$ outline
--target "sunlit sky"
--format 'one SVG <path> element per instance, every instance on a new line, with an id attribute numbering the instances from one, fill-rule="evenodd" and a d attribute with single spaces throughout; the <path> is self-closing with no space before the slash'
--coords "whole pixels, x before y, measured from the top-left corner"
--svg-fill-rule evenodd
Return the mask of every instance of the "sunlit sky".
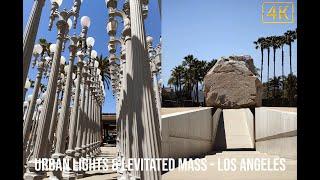
<path id="1" fill-rule="evenodd" d="M 296 13 L 294 14 L 294 24 L 265 24 L 261 22 L 262 0 L 200 0 L 196 1 L 192 0 L 162 0 L 162 19 L 160 20 L 158 1 L 151 0 L 149 4 L 149 13 L 145 23 L 147 34 L 154 37 L 154 46 L 158 45 L 160 34 L 162 37 L 162 78 L 165 85 L 170 76 L 170 72 L 173 67 L 180 64 L 186 55 L 192 54 L 197 58 L 201 60 L 206 60 L 217 59 L 223 56 L 238 55 L 250 55 L 254 60 L 255 65 L 260 68 L 261 59 L 260 50 L 256 50 L 253 42 L 259 38 L 274 35 L 281 35 L 288 30 L 292 30 L 296 29 Z M 104 0 L 83 0 L 80 13 L 77 29 L 69 31 L 71 36 L 74 33 L 79 34 L 81 29 L 80 18 L 85 15 L 91 17 L 91 25 L 89 29 L 88 36 L 93 36 L 95 40 L 94 48 L 98 53 L 108 57 L 107 44 L 109 38 L 106 31 L 106 26 L 108 14 Z M 46 0 L 43 9 L 37 36 L 37 40 L 40 38 L 45 38 L 50 42 L 55 43 L 57 30 L 54 24 L 52 31 L 48 31 L 48 27 L 50 8 L 50 1 Z M 106 100 L 103 106 L 103 112 L 115 112 L 115 101 L 110 90 L 107 90 Z M 23 25 L 25 27 L 34 1 L 32 0 L 24 0 Z M 281 75 L 281 53 L 278 49 L 276 56 L 276 74 Z M 293 72 L 296 74 L 296 41 L 292 47 Z M 289 66 L 288 47 L 285 45 L 285 74 L 289 73 Z M 64 0 L 60 8 L 61 9 L 65 8 L 70 9 L 73 0 Z M 265 52 L 264 64 L 263 79 L 266 82 L 267 72 L 267 57 Z M 31 69 L 28 77 L 34 80 L 36 71 Z M 273 62 L 271 58 L 270 65 L 270 75 L 273 74 Z M 68 60 L 68 49 L 63 54 Z M 122 7 L 123 0 L 120 0 L 118 7 Z M 120 33 L 122 28 L 121 24 L 118 28 Z M 33 93 L 29 89 L 28 94 Z M 296 12 L 296 1 L 294 3 Z"/>
<path id="2" fill-rule="evenodd" d="M 261 22 L 262 2 L 268 2 L 265 0 L 201 0 L 196 1 L 192 0 L 162 0 L 162 17 L 163 71 L 163 81 L 166 85 L 172 69 L 181 63 L 184 57 L 189 54 L 193 54 L 197 59 L 204 60 L 218 59 L 223 56 L 238 55 L 250 55 L 254 60 L 255 66 L 260 68 L 261 64 L 261 59 L 260 50 L 256 50 L 253 41 L 255 41 L 260 37 L 264 37 L 274 35 L 281 35 L 288 30 L 296 30 L 297 23 L 289 24 L 265 24 Z M 281 75 L 281 50 L 277 50 L 276 58 L 276 75 Z M 292 53 L 293 71 L 296 75 L 297 70 L 296 51 L 296 41 L 292 47 Z M 288 46 L 285 46 L 285 73 L 289 73 L 289 65 Z M 265 50 L 263 77 L 264 82 L 267 78 L 267 53 Z M 273 55 L 270 53 L 270 78 L 273 74 Z M 295 11 L 296 11 L 296 1 L 294 1 Z M 294 16 L 296 22 L 296 12 Z"/>

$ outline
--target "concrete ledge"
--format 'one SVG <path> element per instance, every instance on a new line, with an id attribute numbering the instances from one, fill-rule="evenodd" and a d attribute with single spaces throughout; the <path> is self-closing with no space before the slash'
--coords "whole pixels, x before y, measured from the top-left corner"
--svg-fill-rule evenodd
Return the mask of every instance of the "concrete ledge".
<path id="1" fill-rule="evenodd" d="M 255 127 L 256 145 L 256 149 L 261 152 L 263 152 L 274 155 L 278 155 L 282 157 L 293 159 L 297 159 L 297 113 L 295 108 L 260 107 L 255 109 Z"/>
<path id="2" fill-rule="evenodd" d="M 213 132 L 212 107 L 205 107 L 203 108 L 198 108 L 190 109 L 183 111 L 162 115 L 162 133 L 161 131 L 162 139 L 162 157 L 170 157 L 174 158 L 183 157 L 189 157 L 203 154 L 212 150 L 213 146 L 213 136 L 216 132 Z"/>

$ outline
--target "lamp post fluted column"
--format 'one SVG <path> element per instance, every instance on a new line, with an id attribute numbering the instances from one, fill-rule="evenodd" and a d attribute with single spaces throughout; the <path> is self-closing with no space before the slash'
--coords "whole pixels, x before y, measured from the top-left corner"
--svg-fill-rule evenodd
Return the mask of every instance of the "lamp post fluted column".
<path id="1" fill-rule="evenodd" d="M 81 86 L 81 102 L 78 113 L 78 117 L 77 118 L 78 122 L 76 132 L 76 138 L 77 138 L 75 150 L 75 154 L 74 154 L 76 161 L 78 161 L 82 154 L 82 140 L 84 137 L 85 130 L 84 114 L 85 103 L 86 95 L 85 81 L 87 76 L 87 74 L 83 67 L 84 67 L 85 63 L 83 63 L 81 73 L 81 82 L 80 80 Z M 82 171 L 78 171 L 77 174 L 77 178 L 81 178 L 83 177 L 83 173 Z"/>
<path id="2" fill-rule="evenodd" d="M 90 76 L 88 77 L 87 82 L 88 89 L 87 94 L 87 103 L 86 120 L 86 146 L 85 144 L 86 150 L 86 157 L 90 157 L 90 142 L 91 126 L 91 118 L 90 114 L 91 110 L 92 97 L 91 90 L 92 92 L 91 82 L 90 77 L 91 79 L 91 74 L 89 73 Z M 90 62 L 89 65 L 87 66 L 90 66 Z"/>
<path id="3" fill-rule="evenodd" d="M 79 13 L 79 10 L 81 2 L 80 0 L 75 0 L 72 10 L 68 11 L 65 9 L 59 13 L 58 8 L 59 7 L 58 2 L 52 1 L 52 5 L 50 18 L 49 25 L 49 30 L 51 30 L 52 24 L 55 18 L 58 17 L 59 19 L 56 24 L 58 31 L 56 44 L 55 48 L 55 52 L 53 58 L 50 75 L 48 82 L 47 91 L 47 96 L 44 101 L 43 106 L 44 110 L 40 117 L 38 125 L 37 134 L 34 151 L 33 159 L 28 162 L 28 168 L 29 172 L 25 173 L 24 176 L 25 179 L 33 179 L 42 178 L 44 174 L 43 172 L 35 171 L 35 159 L 38 158 L 44 157 L 48 148 L 44 145 L 48 143 L 49 127 L 52 115 L 53 109 L 53 104 L 55 100 L 60 61 L 61 57 L 61 53 L 63 42 L 68 31 L 68 27 L 71 28 L 71 20 L 67 20 L 72 16 L 74 16 Z"/>
<path id="4" fill-rule="evenodd" d="M 79 56 L 83 56 L 80 54 L 79 55 L 78 54 L 79 58 L 77 65 L 77 77 L 75 93 L 75 97 L 74 102 L 71 119 L 70 118 L 69 133 L 69 137 L 68 148 L 66 152 L 67 156 L 71 159 L 74 158 L 75 150 L 74 151 L 75 146 L 75 142 L 77 130 L 77 124 L 80 122 L 77 122 L 78 118 L 79 102 L 79 98 L 81 81 L 82 77 L 81 78 L 83 63 L 82 58 Z M 66 176 L 70 178 L 76 178 L 76 175 L 74 171 L 71 171 L 66 173 Z"/>
<path id="5" fill-rule="evenodd" d="M 82 125 L 83 129 L 83 134 L 81 146 L 82 150 L 82 156 L 85 157 L 86 157 L 87 149 L 87 143 L 88 123 L 89 125 L 88 119 L 88 115 L 89 97 L 90 92 L 89 88 L 90 82 L 89 78 L 90 76 L 88 69 L 88 63 L 86 63 L 84 67 L 84 72 L 83 74 L 85 78 L 83 84 L 84 82 L 85 93 L 85 100 L 83 105 L 82 103 L 83 111 L 82 122 L 84 123 Z"/>
<path id="6" fill-rule="evenodd" d="M 51 71 L 48 83 L 47 90 L 47 96 L 45 99 L 43 106 L 43 113 L 41 113 L 38 126 L 36 142 L 35 143 L 34 154 L 33 158 L 38 158 L 44 157 L 47 148 L 43 144 L 47 144 L 48 136 L 48 131 L 52 114 L 53 108 L 52 104 L 54 103 L 57 85 L 57 81 L 58 77 L 60 60 L 61 56 L 61 51 L 62 45 L 68 26 L 66 21 L 67 16 L 61 16 L 61 19 L 57 23 L 58 30 L 58 34 L 56 44 L 56 48 L 55 53 L 53 59 Z M 36 172 L 34 168 L 34 160 L 32 159 L 30 163 L 28 164 L 29 172 L 25 173 L 25 179 L 35 179 L 43 176 L 43 172 Z"/>
<path id="7" fill-rule="evenodd" d="M 33 49 L 40 20 L 41 15 L 45 0 L 35 0 L 32 9 L 26 26 L 24 31 L 23 38 L 23 83 L 25 84 L 31 60 L 32 54 Z"/>
<path id="8" fill-rule="evenodd" d="M 48 141 L 49 139 L 48 146 L 48 155 L 51 156 L 52 150 L 52 149 L 54 134 L 56 128 L 58 116 L 59 104 L 59 96 L 62 88 L 62 84 L 61 80 L 58 80 L 57 84 L 56 97 L 55 95 L 54 107 L 51 119 L 49 130 Z"/>
<path id="9" fill-rule="evenodd" d="M 34 112 L 34 111 L 36 104 L 36 99 L 37 99 L 41 83 L 42 76 L 44 68 L 45 58 L 44 60 L 44 57 L 42 61 L 38 63 L 38 71 L 35 82 L 34 89 L 27 113 L 27 114 L 26 118 L 24 122 L 23 133 L 23 149 L 25 153 L 25 151 L 26 145 L 31 131 L 30 128 L 32 123 L 32 119 Z M 24 158 L 25 160 L 25 157 Z"/>
<path id="10" fill-rule="evenodd" d="M 151 85 L 151 76 L 150 65 L 148 61 L 145 33 L 144 21 L 143 16 L 144 16 L 142 6 L 147 4 L 148 0 L 129 0 L 131 24 L 132 48 L 133 57 L 132 62 L 132 66 L 128 68 L 132 73 L 132 82 L 128 87 L 131 91 L 127 97 L 138 105 L 132 106 L 133 113 L 142 115 L 140 116 L 134 116 L 133 120 L 137 127 L 137 136 L 134 136 L 134 141 L 133 146 L 140 148 L 137 154 L 139 158 L 159 158 L 161 148 L 159 123 L 158 118 L 159 115 L 156 109 L 155 98 Z M 161 179 L 161 172 L 157 171 L 143 171 L 139 174 L 141 179 Z M 144 137 L 140 135 L 144 133 Z"/>
<path id="11" fill-rule="evenodd" d="M 78 119 L 79 104 L 80 98 L 80 88 L 82 77 L 82 75 L 83 61 L 79 59 L 78 63 L 77 64 L 77 73 L 76 90 L 74 103 L 73 110 L 73 115 L 70 122 L 69 137 L 69 142 L 68 147 L 69 151 L 73 150 L 74 149 L 76 136 L 77 131 L 76 127 L 79 126 L 77 121 Z"/>
<path id="12" fill-rule="evenodd" d="M 58 122 L 56 135 L 57 139 L 56 143 L 55 152 L 52 156 L 54 158 L 60 158 L 64 156 L 65 142 L 67 128 L 68 126 L 67 125 L 70 113 L 69 112 L 69 108 L 71 99 L 72 83 L 72 77 L 74 60 L 77 48 L 77 46 L 78 38 L 75 36 L 70 37 L 71 43 L 69 47 L 70 52 L 69 63 L 67 73 L 66 82 L 62 104 L 61 110 Z"/>

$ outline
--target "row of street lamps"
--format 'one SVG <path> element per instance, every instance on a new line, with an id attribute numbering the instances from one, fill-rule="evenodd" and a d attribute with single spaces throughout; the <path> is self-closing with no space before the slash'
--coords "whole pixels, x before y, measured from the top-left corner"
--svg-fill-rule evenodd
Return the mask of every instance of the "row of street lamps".
<path id="1" fill-rule="evenodd" d="M 122 10 L 117 9 L 118 0 L 106 0 L 109 15 L 107 27 L 109 38 L 108 48 L 111 67 L 111 80 L 114 94 L 116 98 L 117 139 L 118 156 L 126 160 L 122 167 L 118 171 L 123 179 L 161 179 L 161 172 L 151 171 L 129 171 L 127 167 L 127 163 L 128 158 L 156 158 L 160 157 L 161 146 L 160 137 L 160 113 L 161 101 L 159 87 L 162 84 L 158 81 L 161 71 L 160 45 L 156 50 L 152 46 L 153 39 L 149 36 L 145 36 L 144 20 L 147 16 L 148 12 L 148 0 L 130 0 L 124 2 Z M 117 18 L 121 19 L 123 23 L 123 27 L 120 37 L 116 37 L 118 25 Z M 117 45 L 120 45 L 121 51 L 116 55 Z"/>
<path id="2" fill-rule="evenodd" d="M 81 18 L 82 29 L 80 35 L 68 35 L 70 29 L 76 26 L 82 0 L 74 0 L 72 8 L 68 11 L 64 9 L 59 11 L 62 0 L 51 0 L 51 7 L 49 25 L 50 31 L 56 18 L 57 36 L 56 43 L 49 46 L 50 54 L 40 45 L 33 45 L 38 26 L 44 0 L 36 0 L 24 34 L 24 77 L 25 89 L 30 88 L 33 83 L 26 78 L 31 61 L 32 50 L 29 48 L 34 46 L 33 52 L 36 56 L 32 66 L 37 65 L 38 72 L 35 80 L 32 94 L 27 97 L 24 103 L 24 121 L 23 138 L 25 174 L 24 179 L 40 179 L 45 176 L 45 172 L 35 171 L 35 160 L 39 158 L 50 157 L 55 159 L 66 158 L 77 160 L 81 157 L 93 157 L 99 153 L 101 140 L 100 134 L 101 110 L 105 95 L 104 88 L 98 62 L 94 60 L 98 53 L 92 49 L 95 40 L 91 37 L 87 37 L 87 32 L 90 25 L 90 19 L 85 16 Z M 116 111 L 118 136 L 117 146 L 119 150 L 118 155 L 126 159 L 131 158 L 159 158 L 161 150 L 160 130 L 161 84 L 159 80 L 161 69 L 160 46 L 155 49 L 152 46 L 152 38 L 145 36 L 144 20 L 148 13 L 148 0 L 125 0 L 122 11 L 117 9 L 118 0 L 106 0 L 109 16 L 107 27 L 108 34 L 110 39 L 108 45 L 111 81 L 114 95 L 117 103 Z M 122 173 L 123 178 L 144 179 L 161 179 L 161 172 L 155 171 L 128 171 L 125 163 Z M 84 172 L 71 172 L 52 171 L 52 178 L 63 178 L 74 179 L 82 176 Z M 117 16 L 123 19 L 123 28 L 120 39 L 116 37 L 117 27 Z M 69 52 L 68 65 L 61 54 L 69 40 Z M 48 78 L 44 93 L 41 89 L 43 75 Z M 120 57 L 117 57 L 116 47 L 118 43 L 121 47 Z M 76 66 L 76 72 L 73 72 L 76 57 L 79 57 Z"/>
<path id="3" fill-rule="evenodd" d="M 58 31 L 56 43 L 50 45 L 49 50 L 38 44 L 34 45 L 33 52 L 35 58 L 32 63 L 32 67 L 37 66 L 37 73 L 33 88 L 32 94 L 27 97 L 24 103 L 23 135 L 24 171 L 25 169 L 24 179 L 40 179 L 46 176 L 46 172 L 35 171 L 35 163 L 38 158 L 47 158 L 51 157 L 55 159 L 66 158 L 78 160 L 82 157 L 93 157 L 100 153 L 100 147 L 101 139 L 100 135 L 101 121 L 101 108 L 104 101 L 105 93 L 98 61 L 94 60 L 97 58 L 97 52 L 92 49 L 94 44 L 94 38 L 86 36 L 90 25 L 90 18 L 86 16 L 81 17 L 82 29 L 80 35 L 76 35 L 68 36 L 69 29 L 75 28 L 82 1 L 78 0 L 74 0 L 73 7 L 68 12 L 66 9 L 59 11 L 62 0 L 51 0 L 51 11 L 49 25 L 49 30 L 52 30 L 53 22 L 57 19 L 56 26 Z M 83 172 L 69 172 L 53 171 L 51 174 L 52 178 L 62 179 L 63 178 L 74 179 L 83 175 Z M 34 19 L 40 18 L 39 9 L 35 9 L 38 13 L 32 14 L 29 16 L 39 16 L 30 18 L 28 24 L 32 24 L 38 26 Z M 61 53 L 68 42 L 69 55 L 68 64 Z M 41 82 L 47 76 L 46 92 L 41 91 Z M 24 65 L 29 67 L 31 62 L 31 58 L 24 58 Z M 28 79 L 25 84 L 26 89 L 31 87 L 31 81 Z M 35 36 L 36 33 L 27 33 L 26 31 L 25 36 Z M 39 3 L 42 0 L 36 0 L 35 4 Z M 23 53 L 28 53 L 26 48 Z M 33 46 L 34 42 L 28 44 Z M 74 73 L 74 66 L 77 67 Z M 36 39 L 30 37 L 26 39 Z M 36 8 L 40 8 L 37 4 Z M 76 57 L 77 61 L 75 65 Z"/>

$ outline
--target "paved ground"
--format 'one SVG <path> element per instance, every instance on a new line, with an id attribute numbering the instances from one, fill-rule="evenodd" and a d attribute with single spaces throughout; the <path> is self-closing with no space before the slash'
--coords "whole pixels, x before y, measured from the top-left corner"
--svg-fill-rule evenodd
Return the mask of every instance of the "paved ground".
<path id="1" fill-rule="evenodd" d="M 160 111 L 161 115 L 164 115 L 173 113 L 186 111 L 200 109 L 204 107 L 180 107 L 174 108 L 176 107 L 170 108 L 164 108 L 162 107 Z"/>
<path id="2" fill-rule="evenodd" d="M 111 169 L 107 171 L 101 170 L 90 171 L 85 173 L 83 180 L 116 180 L 117 178 L 117 172 L 113 171 Z M 108 159 L 114 159 L 116 156 L 116 147 L 108 147 L 104 146 L 106 147 L 101 147 L 101 155 L 100 153 L 99 157 L 104 157 Z"/>
<path id="3" fill-rule="evenodd" d="M 181 171 L 177 168 L 170 172 L 163 174 L 162 179 L 165 180 L 192 180 L 196 179 L 203 180 L 249 180 L 295 180 L 297 172 L 296 170 L 297 166 L 297 160 L 292 160 L 286 159 L 286 171 L 240 171 L 240 164 L 241 160 L 246 159 L 250 159 L 255 158 L 260 159 L 265 158 L 271 160 L 271 162 L 275 159 L 277 159 L 280 157 L 269 155 L 255 151 L 224 151 L 224 152 L 205 156 L 207 162 L 207 166 L 209 168 L 205 171 Z M 237 170 L 235 171 L 222 171 L 225 164 L 227 168 L 227 163 L 222 163 L 226 159 L 230 160 L 234 157 Z M 272 169 L 276 163 L 270 163 Z M 194 160 L 189 161 L 194 163 Z M 218 161 L 221 162 L 219 166 Z"/>

